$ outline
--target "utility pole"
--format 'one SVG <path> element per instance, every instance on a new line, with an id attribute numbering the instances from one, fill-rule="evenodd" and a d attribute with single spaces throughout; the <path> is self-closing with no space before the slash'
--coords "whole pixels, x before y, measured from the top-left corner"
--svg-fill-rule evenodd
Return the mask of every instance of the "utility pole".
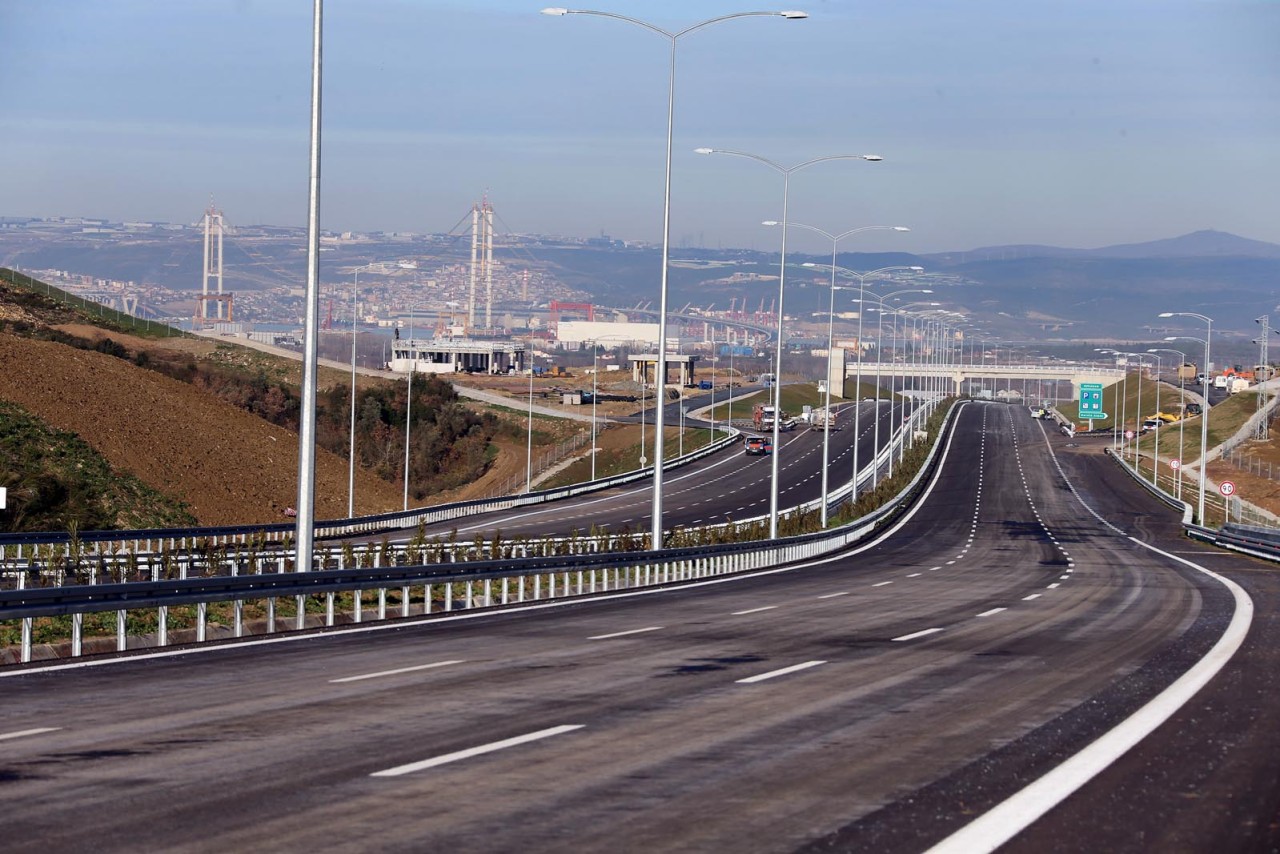
<path id="1" fill-rule="evenodd" d="M 1270 368 L 1268 358 L 1268 347 L 1270 330 L 1269 323 L 1269 315 L 1264 315 L 1254 320 L 1261 325 L 1262 332 L 1257 341 L 1259 345 L 1259 354 L 1258 365 L 1255 369 L 1255 380 L 1260 386 L 1256 395 L 1257 401 L 1257 411 L 1260 412 L 1264 408 L 1266 395 L 1261 388 L 1261 384 L 1270 378 Z M 1269 432 L 1268 419 L 1259 417 L 1255 431 L 1255 438 L 1265 440 L 1269 438 Z M 1265 379 L 1256 375 L 1259 370 L 1266 375 Z"/>

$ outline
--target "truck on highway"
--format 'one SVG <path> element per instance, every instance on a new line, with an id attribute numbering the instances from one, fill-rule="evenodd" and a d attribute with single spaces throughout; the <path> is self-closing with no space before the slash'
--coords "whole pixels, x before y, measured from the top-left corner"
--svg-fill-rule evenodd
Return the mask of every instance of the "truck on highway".
<path id="1" fill-rule="evenodd" d="M 1246 390 L 1250 388 L 1251 382 L 1247 379 L 1239 377 L 1235 377 L 1230 380 L 1227 386 L 1228 393 L 1233 395 Z"/>
<path id="2" fill-rule="evenodd" d="M 804 419 L 809 426 L 809 430 L 822 430 L 825 428 L 831 431 L 837 431 L 840 429 L 836 412 L 828 410 L 824 408 L 815 408 L 804 414 Z"/>
<path id="3" fill-rule="evenodd" d="M 774 413 L 775 409 L 772 405 L 756 404 L 753 410 L 753 421 L 756 429 L 772 431 L 774 425 Z M 789 416 L 786 411 L 782 411 L 778 429 L 782 432 L 788 432 L 794 430 L 796 426 L 795 418 Z"/>

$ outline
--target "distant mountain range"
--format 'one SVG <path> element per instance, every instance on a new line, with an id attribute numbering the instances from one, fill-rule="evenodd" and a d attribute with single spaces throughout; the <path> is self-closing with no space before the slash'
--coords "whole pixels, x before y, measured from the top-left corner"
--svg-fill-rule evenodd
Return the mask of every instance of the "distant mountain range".
<path id="1" fill-rule="evenodd" d="M 950 264 L 981 260 L 1006 260 L 1032 258 L 1113 258 L 1118 259 L 1236 257 L 1280 258 L 1280 245 L 1242 237 L 1225 232 L 1210 230 L 1200 230 L 1182 236 L 1146 242 L 1114 245 L 1093 249 L 1082 249 L 1030 244 L 991 246 L 977 248 L 961 252 L 937 253 L 921 256 L 936 263 Z"/>

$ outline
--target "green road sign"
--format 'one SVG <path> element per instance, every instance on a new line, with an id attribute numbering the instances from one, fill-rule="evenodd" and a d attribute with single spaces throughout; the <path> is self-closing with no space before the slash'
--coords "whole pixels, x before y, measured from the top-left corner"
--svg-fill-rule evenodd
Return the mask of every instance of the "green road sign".
<path id="1" fill-rule="evenodd" d="M 1080 387 L 1080 394 L 1078 404 L 1079 418 L 1086 420 L 1104 419 L 1108 417 L 1103 410 L 1103 387 L 1101 383 L 1082 383 Z"/>

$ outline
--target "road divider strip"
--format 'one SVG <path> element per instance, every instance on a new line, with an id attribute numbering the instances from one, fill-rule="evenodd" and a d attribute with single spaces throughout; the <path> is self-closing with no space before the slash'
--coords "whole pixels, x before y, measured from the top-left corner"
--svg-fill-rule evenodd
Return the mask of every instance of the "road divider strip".
<path id="1" fill-rule="evenodd" d="M 8 740 L 37 735 L 51 732 L 60 731 L 61 727 L 42 727 L 0 734 L 0 740 Z"/>
<path id="2" fill-rule="evenodd" d="M 527 734 L 458 751 L 372 773 L 371 777 L 396 777 L 520 745 L 552 737 L 583 728 L 586 725 L 562 725 Z"/>
<path id="3" fill-rule="evenodd" d="M 431 669 L 464 663 L 464 660 L 447 660 L 425 664 L 339 678 L 329 680 L 330 684 L 346 683 Z"/>
<path id="4" fill-rule="evenodd" d="M 907 641 L 927 636 L 944 631 L 944 628 L 936 627 L 893 638 L 892 639 L 893 642 L 898 642 Z"/>
<path id="5" fill-rule="evenodd" d="M 660 630 L 665 627 L 659 626 L 648 627 L 629 630 L 594 636 L 590 636 L 588 640 L 600 640 L 609 639 L 650 632 Z"/>
<path id="6" fill-rule="evenodd" d="M 828 662 L 821 660 L 814 660 L 745 678 L 736 680 L 736 684 L 751 684 L 812 668 Z"/>

